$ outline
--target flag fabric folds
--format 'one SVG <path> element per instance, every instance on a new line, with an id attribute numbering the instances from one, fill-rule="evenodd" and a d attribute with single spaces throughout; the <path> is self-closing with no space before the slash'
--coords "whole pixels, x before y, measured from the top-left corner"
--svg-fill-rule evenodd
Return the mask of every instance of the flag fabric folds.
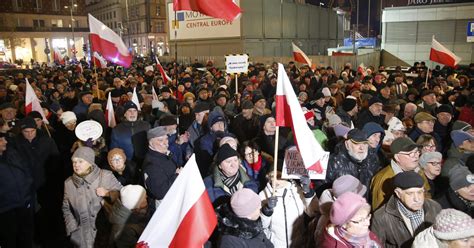
<path id="1" fill-rule="evenodd" d="M 430 60 L 453 68 L 461 61 L 461 58 L 457 56 L 452 52 L 440 43 L 433 37 L 432 40 L 432 44 L 430 52 Z"/>
<path id="2" fill-rule="evenodd" d="M 216 215 L 202 179 L 195 159 L 195 154 L 188 161 L 158 207 L 141 236 L 136 246 L 138 248 L 156 248 L 167 247 L 178 248 L 182 247 L 193 248 L 201 248 L 211 235 L 217 223 Z"/>
<path id="3" fill-rule="evenodd" d="M 229 21 L 233 21 L 239 17 L 241 13 L 241 9 L 231 0 L 173 0 L 173 10 L 175 11 L 186 10 L 199 12 L 205 15 L 216 18 L 224 19 Z"/>
<path id="4" fill-rule="evenodd" d="M 89 22 L 90 34 L 91 50 L 99 52 L 103 57 L 112 62 L 127 68 L 130 67 L 132 60 L 132 56 L 128 50 L 127 46 L 125 45 L 120 36 L 115 33 L 115 32 L 90 14 L 88 14 Z"/>
<path id="5" fill-rule="evenodd" d="M 166 72 L 163 67 L 159 61 L 157 57 L 155 57 L 155 58 L 157 65 L 156 65 L 158 70 L 159 70 L 161 75 L 163 79 L 164 84 L 168 84 L 167 83 L 172 81 L 172 80 L 166 73 Z"/>
<path id="6" fill-rule="evenodd" d="M 114 110 L 111 97 L 111 93 L 109 92 L 108 98 L 107 101 L 105 113 L 106 123 L 108 127 L 113 128 L 116 126 L 116 123 Z"/>
<path id="7" fill-rule="evenodd" d="M 49 124 L 48 120 L 44 114 L 43 109 L 41 106 L 40 102 L 35 93 L 27 78 L 25 78 L 26 82 L 25 106 L 25 113 L 28 114 L 33 111 L 36 111 L 40 113 L 42 117 L 44 123 Z"/>
<path id="8" fill-rule="evenodd" d="M 65 65 L 65 61 L 64 57 L 61 52 L 57 49 L 53 49 L 53 61 L 59 64 L 64 65 Z"/>
<path id="9" fill-rule="evenodd" d="M 276 125 L 279 126 L 291 127 L 294 134 L 294 139 L 305 166 L 309 170 L 313 170 L 319 173 L 323 173 L 323 164 L 320 162 L 326 153 L 318 142 L 307 124 L 303 111 L 299 103 L 290 81 L 282 64 L 279 62 L 276 96 Z"/>
<path id="10" fill-rule="evenodd" d="M 154 109 L 159 108 L 160 104 L 159 98 L 155 90 L 155 88 L 156 87 L 152 86 L 152 109 Z"/>
<path id="11" fill-rule="evenodd" d="M 297 46 L 293 43 L 292 44 L 293 54 L 294 60 L 300 63 L 307 64 L 310 68 L 312 67 L 312 63 L 311 61 L 305 53 Z"/>
<path id="12" fill-rule="evenodd" d="M 93 61 L 93 65 L 100 68 L 106 68 L 107 66 L 107 61 L 99 54 L 95 51 L 94 50 L 92 61 Z"/>
<path id="13" fill-rule="evenodd" d="M 138 111 L 141 111 L 141 108 L 138 97 L 136 90 L 136 86 L 135 88 L 134 86 L 133 93 L 131 101 L 136 104 Z"/>

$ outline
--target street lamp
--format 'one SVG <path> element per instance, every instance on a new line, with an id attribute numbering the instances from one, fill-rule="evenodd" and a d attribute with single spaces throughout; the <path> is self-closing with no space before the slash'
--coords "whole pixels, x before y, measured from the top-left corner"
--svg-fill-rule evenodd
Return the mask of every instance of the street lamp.
<path id="1" fill-rule="evenodd" d="M 74 0 L 71 0 L 71 5 L 67 6 L 64 6 L 65 9 L 69 9 L 70 10 L 71 22 L 72 39 L 72 43 L 70 44 L 72 47 L 72 58 L 74 62 L 76 59 L 75 39 L 74 28 L 74 23 L 75 21 L 73 15 L 73 8 L 77 8 L 78 5 L 74 3 Z"/>

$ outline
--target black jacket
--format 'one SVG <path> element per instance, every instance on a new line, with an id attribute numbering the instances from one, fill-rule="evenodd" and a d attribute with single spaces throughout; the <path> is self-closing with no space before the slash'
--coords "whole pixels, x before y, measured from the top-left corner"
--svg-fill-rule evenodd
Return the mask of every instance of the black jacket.
<path id="1" fill-rule="evenodd" d="M 465 202 L 453 191 L 451 187 L 447 188 L 449 189 L 439 198 L 435 200 L 441 205 L 442 209 L 453 208 L 457 210 L 461 211 L 469 215 L 473 218 L 474 218 L 474 206 L 470 205 L 469 205 Z"/>
<path id="2" fill-rule="evenodd" d="M 370 122 L 374 122 L 382 126 L 383 127 L 385 127 L 384 118 L 384 116 L 383 115 L 377 116 L 372 115 L 372 113 L 367 109 L 365 109 L 359 114 L 357 120 L 355 124 L 356 128 L 361 129 L 362 129 L 365 124 Z"/>
<path id="3" fill-rule="evenodd" d="M 172 160 L 170 155 L 167 155 L 153 150 L 149 150 L 145 158 L 143 165 L 145 184 L 150 196 L 156 200 L 162 200 L 173 183 L 177 177 L 176 171 L 177 167 L 176 163 Z"/>

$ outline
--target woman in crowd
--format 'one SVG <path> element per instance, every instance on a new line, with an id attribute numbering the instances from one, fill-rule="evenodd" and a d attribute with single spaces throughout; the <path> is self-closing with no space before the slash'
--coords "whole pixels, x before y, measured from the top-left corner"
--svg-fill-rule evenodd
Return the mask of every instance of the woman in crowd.
<path id="1" fill-rule="evenodd" d="M 108 152 L 107 160 L 111 170 L 119 182 L 124 186 L 131 184 L 139 184 L 139 177 L 140 173 L 137 169 L 136 164 L 132 160 L 128 160 L 123 150 L 119 148 L 114 148 Z"/>
<path id="2" fill-rule="evenodd" d="M 429 192 L 434 199 L 438 198 L 445 190 L 448 185 L 447 181 L 445 178 L 438 176 L 441 174 L 442 160 L 442 154 L 438 152 L 434 151 L 435 152 L 428 152 L 424 153 L 420 156 L 419 163 L 427 179 L 430 186 L 430 192 Z"/>
<path id="3" fill-rule="evenodd" d="M 259 192 L 265 187 L 267 181 L 266 176 L 267 172 L 270 168 L 270 164 L 261 156 L 261 152 L 260 148 L 256 142 L 252 140 L 246 141 L 242 144 L 240 153 L 243 158 L 242 164 L 246 170 L 248 176 L 257 182 L 259 186 Z"/>
<path id="4" fill-rule="evenodd" d="M 416 141 L 416 143 L 423 146 L 421 150 L 421 154 L 429 152 L 435 152 L 437 146 L 436 141 L 434 137 L 428 134 L 422 134 Z"/>

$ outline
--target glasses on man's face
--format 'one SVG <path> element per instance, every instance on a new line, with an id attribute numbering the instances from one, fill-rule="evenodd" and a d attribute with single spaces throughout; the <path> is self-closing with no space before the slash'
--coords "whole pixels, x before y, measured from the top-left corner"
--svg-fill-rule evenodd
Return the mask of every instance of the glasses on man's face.
<path id="1" fill-rule="evenodd" d="M 419 156 L 420 152 L 418 149 L 417 150 L 407 153 L 401 153 L 399 154 L 410 156 L 408 157 L 414 158 L 418 156 Z"/>
<path id="2" fill-rule="evenodd" d="M 441 166 L 441 162 L 427 162 L 433 166 Z"/>
<path id="3" fill-rule="evenodd" d="M 357 220 L 351 220 L 349 221 L 355 224 L 360 224 L 365 222 L 366 221 L 370 220 L 371 216 L 371 214 L 370 214 L 365 217 L 361 219 Z"/>

